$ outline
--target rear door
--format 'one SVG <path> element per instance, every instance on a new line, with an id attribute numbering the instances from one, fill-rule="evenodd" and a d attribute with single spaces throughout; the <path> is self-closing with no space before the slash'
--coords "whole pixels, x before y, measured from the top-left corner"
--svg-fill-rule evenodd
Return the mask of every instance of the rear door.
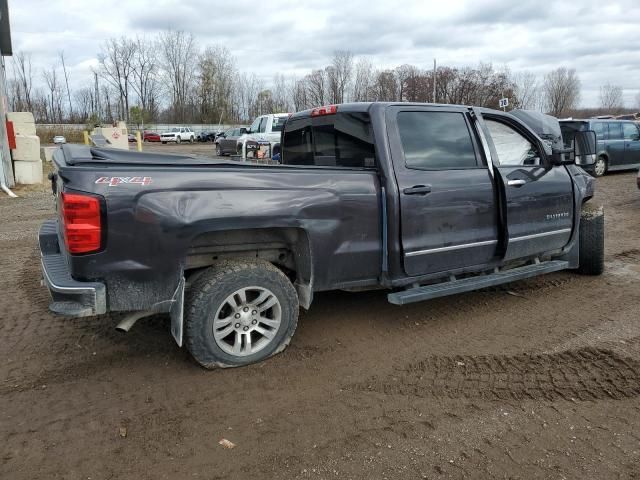
<path id="1" fill-rule="evenodd" d="M 623 125 L 623 134 L 625 146 L 624 161 L 624 165 L 631 167 L 640 164 L 640 131 L 637 125 L 633 122 L 625 122 Z"/>
<path id="2" fill-rule="evenodd" d="M 483 134 L 488 142 L 496 177 L 499 181 L 501 204 L 501 223 L 503 227 L 501 242 L 504 246 L 503 259 L 510 260 L 529 257 L 564 247 L 570 239 L 574 217 L 573 187 L 571 178 L 565 166 L 553 166 L 547 157 L 540 139 L 512 117 L 504 115 L 483 113 L 481 122 Z"/>
<path id="3" fill-rule="evenodd" d="M 487 263 L 494 259 L 498 240 L 496 200 L 493 181 L 470 123 L 470 117 L 467 109 L 452 107 L 425 107 L 396 106 L 388 108 L 387 127 L 400 199 L 401 237 L 404 269 L 407 275 L 412 276 L 448 271 Z"/>
<path id="4" fill-rule="evenodd" d="M 606 149 L 609 157 L 609 167 L 619 167 L 624 165 L 625 149 L 625 142 L 623 137 L 622 122 L 608 122 L 608 139 L 606 145 L 607 145 Z"/>

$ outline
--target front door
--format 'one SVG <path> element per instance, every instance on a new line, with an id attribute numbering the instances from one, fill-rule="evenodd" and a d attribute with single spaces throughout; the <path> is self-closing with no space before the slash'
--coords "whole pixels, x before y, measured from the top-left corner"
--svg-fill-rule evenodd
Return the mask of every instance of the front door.
<path id="1" fill-rule="evenodd" d="M 624 161 L 624 165 L 631 167 L 640 164 L 640 132 L 638 127 L 635 123 L 629 122 L 627 123 L 623 123 L 623 134 L 625 146 Z"/>
<path id="2" fill-rule="evenodd" d="M 400 199 L 401 237 L 404 269 L 407 275 L 414 276 L 454 270 L 488 263 L 494 259 L 498 240 L 496 199 L 493 180 L 472 130 L 468 111 L 462 108 L 450 107 L 426 107 L 396 106 L 390 107 L 387 117 L 389 138 Z"/>
<path id="3" fill-rule="evenodd" d="M 608 153 L 609 161 L 609 167 L 619 167 L 624 165 L 625 147 L 625 142 L 623 136 L 622 122 L 608 122 L 608 139 L 606 143 L 606 149 Z"/>
<path id="4" fill-rule="evenodd" d="M 574 205 L 572 180 L 565 166 L 555 166 L 551 165 L 540 140 L 519 122 L 507 116 L 496 114 L 483 114 L 482 129 L 487 138 L 495 170 L 500 181 L 502 208 L 503 241 L 505 248 L 503 254 L 504 261 L 535 256 L 564 247 L 570 239 L 574 218 Z"/>

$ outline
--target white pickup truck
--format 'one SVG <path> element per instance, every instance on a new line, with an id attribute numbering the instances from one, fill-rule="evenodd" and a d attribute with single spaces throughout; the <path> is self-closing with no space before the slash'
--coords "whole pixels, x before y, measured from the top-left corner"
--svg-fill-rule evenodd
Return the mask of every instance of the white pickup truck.
<path id="1" fill-rule="evenodd" d="M 160 138 L 162 143 L 165 144 L 168 142 L 173 142 L 180 143 L 183 141 L 188 141 L 192 143 L 195 141 L 195 134 L 191 128 L 187 127 L 173 127 L 169 131 L 161 133 Z"/>
<path id="2" fill-rule="evenodd" d="M 257 117 L 245 134 L 238 138 L 238 146 L 242 153 L 242 157 L 246 159 L 246 148 L 247 142 L 261 142 L 259 143 L 269 142 L 271 149 L 271 154 L 276 155 L 280 149 L 280 139 L 283 126 L 285 122 L 289 117 L 290 113 L 277 113 L 264 115 Z"/>

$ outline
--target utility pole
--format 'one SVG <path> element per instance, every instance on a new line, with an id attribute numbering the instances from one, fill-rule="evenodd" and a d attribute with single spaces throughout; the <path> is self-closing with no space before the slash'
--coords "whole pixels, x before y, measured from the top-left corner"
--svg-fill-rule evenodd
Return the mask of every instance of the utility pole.
<path id="1" fill-rule="evenodd" d="M 436 78 L 437 72 L 436 63 L 436 59 L 434 58 L 433 78 L 433 103 L 436 103 Z"/>

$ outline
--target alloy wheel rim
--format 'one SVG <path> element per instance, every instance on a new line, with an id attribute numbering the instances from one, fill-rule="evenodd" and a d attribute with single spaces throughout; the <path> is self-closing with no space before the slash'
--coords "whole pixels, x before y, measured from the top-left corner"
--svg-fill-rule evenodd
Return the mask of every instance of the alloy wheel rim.
<path id="1" fill-rule="evenodd" d="M 217 346 L 230 355 L 241 357 L 252 355 L 262 350 L 272 343 L 282 323 L 282 307 L 276 296 L 268 288 L 252 286 L 236 290 L 226 298 L 216 312 L 212 322 L 212 333 Z"/>
<path id="2" fill-rule="evenodd" d="M 595 166 L 596 174 L 599 176 L 603 175 L 605 170 L 605 163 L 603 159 L 601 158 L 600 157 L 597 161 Z"/>

